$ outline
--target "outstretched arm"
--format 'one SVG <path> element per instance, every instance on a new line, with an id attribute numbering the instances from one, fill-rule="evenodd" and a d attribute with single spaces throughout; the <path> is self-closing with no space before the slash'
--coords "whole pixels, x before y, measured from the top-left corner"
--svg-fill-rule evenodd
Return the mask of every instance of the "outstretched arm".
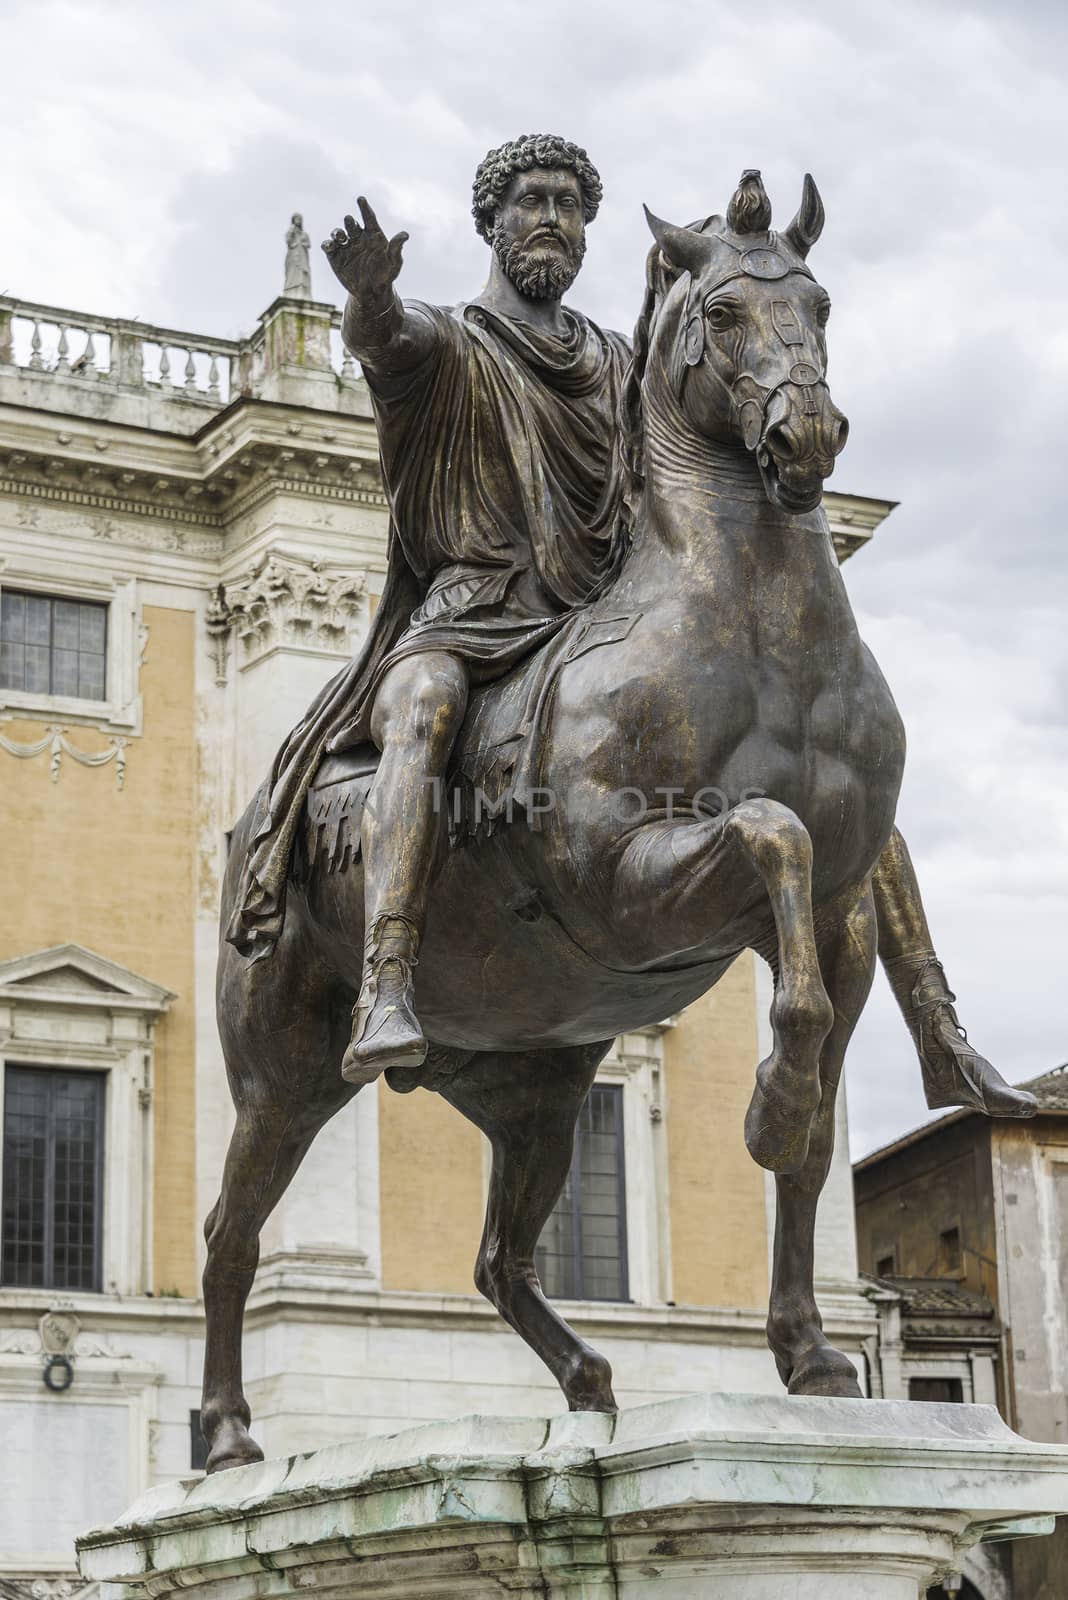
<path id="1" fill-rule="evenodd" d="M 349 350 L 365 366 L 386 371 L 401 370 L 416 365 L 426 352 L 434 336 L 427 319 L 406 309 L 393 287 L 402 265 L 402 249 L 409 235 L 402 231 L 388 241 L 369 203 L 361 196 L 358 200 L 363 226 L 359 226 L 351 215 L 344 217 L 344 227 L 336 229 L 322 247 L 339 281 L 349 293 L 342 321 L 342 337 Z"/>

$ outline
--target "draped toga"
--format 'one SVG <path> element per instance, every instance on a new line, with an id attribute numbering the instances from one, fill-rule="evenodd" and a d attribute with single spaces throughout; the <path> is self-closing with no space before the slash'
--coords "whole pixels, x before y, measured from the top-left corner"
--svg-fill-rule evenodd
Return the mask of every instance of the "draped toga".
<path id="1" fill-rule="evenodd" d="M 618 401 L 629 350 L 626 340 L 565 307 L 566 334 L 558 337 L 473 304 L 447 309 L 406 301 L 405 322 L 417 330 L 413 357 L 399 361 L 387 349 L 361 355 L 377 423 L 383 476 L 391 512 L 386 579 L 380 604 L 361 652 L 327 684 L 278 752 L 260 801 L 258 825 L 248 852 L 242 889 L 226 938 L 252 958 L 269 954 L 282 929 L 292 848 L 310 784 L 324 755 L 369 741 L 374 696 L 384 674 L 396 661 L 426 650 L 445 650 L 466 660 L 475 683 L 500 677 L 553 635 L 575 608 L 588 602 L 614 574 L 622 551 L 622 477 L 616 449 Z"/>

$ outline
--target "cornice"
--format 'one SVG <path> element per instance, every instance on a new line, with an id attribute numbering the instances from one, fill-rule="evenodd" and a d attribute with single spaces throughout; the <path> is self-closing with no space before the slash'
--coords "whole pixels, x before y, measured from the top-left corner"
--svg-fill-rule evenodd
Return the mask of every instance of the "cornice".
<path id="1" fill-rule="evenodd" d="M 824 497 L 824 507 L 838 560 L 843 562 L 869 542 L 875 531 L 899 503 L 892 501 L 828 490 Z"/>
<path id="2" fill-rule="evenodd" d="M 278 493 L 386 510 L 388 503 L 382 490 L 377 462 L 363 455 L 357 458 L 337 452 L 261 440 L 238 456 L 217 464 L 209 476 L 201 477 L 92 462 L 84 463 L 63 455 L 12 451 L 0 456 L 0 497 L 46 505 L 76 507 L 100 513 L 159 521 L 161 516 L 174 525 L 223 535 L 231 523 Z M 93 530 L 93 535 L 122 543 L 122 528 Z M 35 518 L 15 515 L 22 525 L 35 526 Z"/>
<path id="3" fill-rule="evenodd" d="M 112 492 L 88 489 L 74 484 L 12 476 L 0 473 L 0 497 L 38 501 L 57 506 L 73 506 L 102 512 L 159 519 L 162 510 L 169 520 L 185 526 L 216 530 L 221 534 L 226 526 L 226 519 L 219 513 L 206 510 L 194 510 L 185 504 L 142 499 L 116 491 Z M 115 534 L 94 532 L 93 536 L 123 542 Z"/>

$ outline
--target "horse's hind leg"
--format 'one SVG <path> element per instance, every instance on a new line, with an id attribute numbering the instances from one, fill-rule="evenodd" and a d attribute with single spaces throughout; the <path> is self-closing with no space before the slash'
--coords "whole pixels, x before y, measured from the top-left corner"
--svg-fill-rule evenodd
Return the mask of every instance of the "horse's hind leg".
<path id="1" fill-rule="evenodd" d="M 615 1412 L 609 1363 L 570 1328 L 544 1297 L 535 1268 L 533 1251 L 565 1183 L 572 1158 L 575 1126 L 601 1060 L 610 1046 L 606 1044 L 515 1053 L 479 1053 L 441 1093 L 489 1137 L 494 1157 L 484 1232 L 476 1268 L 476 1286 L 554 1374 L 572 1410 Z"/>
<path id="2" fill-rule="evenodd" d="M 617 900 L 637 923 L 640 941 L 673 953 L 696 948 L 730 928 L 737 909 L 753 903 L 754 891 L 763 885 L 775 924 L 772 947 L 760 951 L 771 959 L 777 977 L 771 1012 L 773 1052 L 757 1069 L 757 1082 L 745 1122 L 745 1141 L 755 1161 L 773 1171 L 798 1171 L 804 1163 L 812 1118 L 820 1101 L 819 1056 L 834 1017 L 822 980 L 814 933 L 811 884 L 812 846 L 808 832 L 794 812 L 777 801 L 757 798 L 745 801 L 713 821 L 651 824 L 634 835 L 620 864 L 616 887 Z"/>
<path id="3" fill-rule="evenodd" d="M 776 1176 L 777 1208 L 768 1328 L 768 1338 L 781 1376 L 791 1394 L 859 1397 L 860 1391 L 854 1364 L 825 1339 L 814 1293 L 814 1236 L 817 1205 L 830 1168 L 835 1138 L 835 1101 L 848 1043 L 870 991 L 876 956 L 877 927 L 871 890 L 866 886 L 818 943 L 824 980 L 834 1008 L 834 1023 L 821 1055 L 822 1099 L 812 1128 L 808 1155 L 800 1173 Z"/>
<path id="4" fill-rule="evenodd" d="M 224 974 L 220 997 L 220 1022 L 237 1119 L 226 1160 L 220 1197 L 206 1221 L 207 1259 L 203 1281 L 206 1321 L 206 1337 L 201 1426 L 209 1448 L 208 1473 L 262 1459 L 262 1452 L 249 1433 L 250 1411 L 243 1392 L 241 1346 L 244 1308 L 258 1262 L 260 1231 L 291 1180 L 317 1132 L 355 1092 L 339 1078 L 338 1066 L 348 1033 L 348 1003 L 330 1004 L 327 992 L 315 992 L 309 979 L 298 989 L 285 983 L 281 950 L 274 955 L 269 978 L 241 965 L 237 955 L 224 952 Z"/>

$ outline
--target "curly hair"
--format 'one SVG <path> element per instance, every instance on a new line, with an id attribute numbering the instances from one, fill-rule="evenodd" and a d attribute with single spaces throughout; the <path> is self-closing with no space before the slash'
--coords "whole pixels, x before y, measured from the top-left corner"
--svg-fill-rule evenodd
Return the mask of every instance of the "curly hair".
<path id="1" fill-rule="evenodd" d="M 472 212 L 477 231 L 489 243 L 495 214 L 507 188 L 517 173 L 539 167 L 547 169 L 567 168 L 576 174 L 582 191 L 584 220 L 587 225 L 596 217 L 603 194 L 600 176 L 582 148 L 555 135 L 523 135 L 489 152 L 479 165 L 474 179 Z"/>

